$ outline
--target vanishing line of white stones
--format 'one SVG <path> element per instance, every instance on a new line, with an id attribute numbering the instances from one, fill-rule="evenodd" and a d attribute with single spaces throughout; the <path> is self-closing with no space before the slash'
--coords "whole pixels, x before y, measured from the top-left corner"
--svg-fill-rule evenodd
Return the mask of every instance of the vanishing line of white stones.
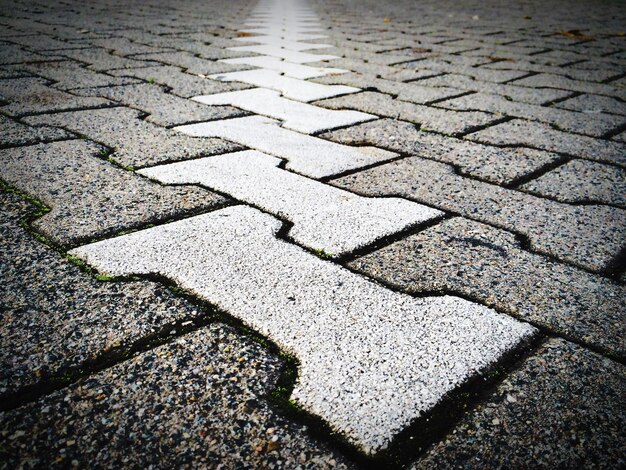
<path id="1" fill-rule="evenodd" d="M 496 362 L 502 355 L 536 333 L 535 328 L 482 306 L 451 296 L 417 299 L 390 290 L 276 237 L 281 221 L 249 206 L 236 206 L 77 248 L 70 253 L 111 275 L 160 273 L 202 298 L 227 311 L 296 356 L 301 365 L 292 398 L 311 413 L 316 414 L 366 453 L 373 454 L 385 448 L 396 434 L 421 415 L 432 409 L 446 394 Z M 193 98 L 209 105 L 232 105 L 263 115 L 183 126 L 176 129 L 192 136 L 220 137 L 255 149 L 141 170 L 140 174 L 167 183 L 197 183 L 223 192 L 295 223 L 290 236 L 303 246 L 338 256 L 410 226 L 439 216 L 441 212 L 403 199 L 362 197 L 313 180 L 395 157 L 392 152 L 339 145 L 307 134 L 378 118 L 361 112 L 324 110 L 306 103 L 313 100 L 360 91 L 356 88 L 308 82 L 304 79 L 344 71 L 338 69 L 308 67 L 303 63 L 335 58 L 303 51 L 328 47 L 301 41 L 323 39 L 316 15 L 300 0 L 261 0 L 245 30 L 260 35 L 240 39 L 259 43 L 232 49 L 264 54 L 256 57 L 229 59 L 225 62 L 253 65 L 262 69 L 211 76 L 215 79 L 243 81 L 259 88 Z M 290 172 L 277 166 L 283 160 Z"/>

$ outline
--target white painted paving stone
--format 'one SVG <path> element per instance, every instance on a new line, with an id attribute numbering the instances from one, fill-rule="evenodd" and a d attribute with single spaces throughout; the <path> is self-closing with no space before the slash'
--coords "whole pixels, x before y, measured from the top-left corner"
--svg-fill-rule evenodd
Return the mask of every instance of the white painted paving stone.
<path id="1" fill-rule="evenodd" d="M 397 154 L 372 147 L 352 147 L 328 141 L 282 128 L 279 121 L 260 116 L 250 116 L 248 117 L 200 123 L 176 127 L 173 129 L 195 137 L 219 137 L 274 156 L 287 160 L 287 168 L 309 177 L 318 178 L 326 177 L 394 158 Z"/>
<path id="2" fill-rule="evenodd" d="M 348 70 L 338 68 L 326 67 L 313 67 L 306 65 L 292 63 L 274 57 L 266 56 L 255 56 L 251 57 L 245 57 L 219 60 L 221 62 L 238 65 L 248 65 L 276 71 L 284 74 L 285 76 L 302 80 L 313 78 L 317 78 L 329 75 L 343 74 L 348 72 Z"/>
<path id="3" fill-rule="evenodd" d="M 316 62 L 326 60 L 330 60 L 340 58 L 337 56 L 326 54 L 314 54 L 287 49 L 279 46 L 269 45 L 250 45 L 248 46 L 239 46 L 226 48 L 229 50 L 240 52 L 252 52 L 273 57 L 281 58 L 290 62 L 302 64 L 309 62 Z"/>
<path id="4" fill-rule="evenodd" d="M 291 397 L 306 410 L 319 416 L 366 453 L 375 453 L 385 448 L 393 437 L 414 419 L 431 409 L 448 393 L 473 376 L 484 371 L 505 353 L 536 333 L 534 328 L 482 306 L 450 296 L 417 299 L 387 289 L 329 261 L 325 261 L 275 237 L 282 224 L 278 220 L 253 208 L 236 206 L 81 247 L 70 252 L 102 272 L 116 276 L 155 273 L 168 277 L 183 288 L 225 310 L 297 357 L 300 363 L 299 376 Z"/>
<path id="5" fill-rule="evenodd" d="M 275 90 L 280 92 L 287 98 L 307 102 L 358 92 L 360 89 L 355 87 L 340 85 L 327 85 L 305 81 L 281 75 L 278 71 L 272 70 L 258 69 L 260 70 L 251 70 L 209 75 L 208 78 L 220 81 L 234 81 L 246 83 L 256 86 Z"/>
<path id="6" fill-rule="evenodd" d="M 284 217 L 295 224 L 289 233 L 296 242 L 313 250 L 322 250 L 331 256 L 340 256 L 384 237 L 443 214 L 425 206 L 397 198 L 366 198 L 278 168 L 281 160 L 256 151 L 245 151 L 149 168 L 138 172 L 143 175 L 167 184 L 197 184 L 223 192 L 235 198 L 257 206 L 275 215 Z"/>
<path id="7" fill-rule="evenodd" d="M 278 119 L 283 121 L 282 127 L 292 130 L 309 134 L 376 119 L 375 115 L 349 110 L 331 110 L 292 100 L 281 97 L 279 92 L 260 88 L 193 97 L 194 101 L 209 105 L 231 105 L 258 114 Z"/>
<path id="8" fill-rule="evenodd" d="M 318 49 L 331 48 L 335 46 L 328 44 L 319 44 L 302 42 L 292 39 L 284 39 L 281 37 L 274 35 L 264 35 L 266 36 L 244 37 L 235 38 L 232 40 L 246 43 L 251 42 L 278 47 L 283 47 L 290 50 L 297 51 L 301 51 Z"/>

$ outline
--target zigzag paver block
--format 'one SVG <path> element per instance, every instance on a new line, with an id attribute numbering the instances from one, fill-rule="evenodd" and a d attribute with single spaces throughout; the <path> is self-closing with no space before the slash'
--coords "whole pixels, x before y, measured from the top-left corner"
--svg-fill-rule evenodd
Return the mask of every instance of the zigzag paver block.
<path id="1" fill-rule="evenodd" d="M 247 65 L 258 67 L 265 69 L 274 70 L 283 74 L 288 77 L 304 80 L 311 78 L 316 78 L 329 75 L 343 74 L 349 71 L 339 68 L 323 67 L 316 67 L 288 62 L 275 57 L 265 56 L 247 57 L 220 60 L 222 62 L 230 64 Z"/>
<path id="2" fill-rule="evenodd" d="M 321 417 L 353 443 L 368 453 L 374 453 L 386 447 L 395 434 L 423 413 L 431 409 L 448 393 L 495 362 L 505 353 L 533 335 L 534 328 L 484 307 L 453 297 L 417 299 L 388 290 L 335 264 L 320 259 L 275 237 L 281 222 L 268 215 L 248 207 L 231 207 L 211 213 L 78 248 L 70 252 L 103 272 L 115 275 L 158 273 L 171 279 L 187 290 L 229 312 L 298 357 L 301 371 L 291 397 L 307 410 Z"/>
<path id="3" fill-rule="evenodd" d="M 297 242 L 314 250 L 321 250 L 334 256 L 339 256 L 408 227 L 442 215 L 439 211 L 405 200 L 394 198 L 365 198 L 278 168 L 280 159 L 255 151 L 246 151 L 143 169 L 138 173 L 168 184 L 199 184 L 227 194 L 235 198 L 257 206 L 273 214 L 285 217 L 295 224 L 289 235 Z"/>
<path id="4" fill-rule="evenodd" d="M 302 64 L 309 62 L 316 62 L 322 60 L 331 60 L 339 57 L 337 56 L 324 54 L 317 55 L 294 50 L 290 50 L 279 46 L 269 45 L 253 45 L 249 46 L 239 46 L 228 48 L 230 50 L 240 52 L 252 52 L 260 54 L 284 59 L 290 62 Z"/>

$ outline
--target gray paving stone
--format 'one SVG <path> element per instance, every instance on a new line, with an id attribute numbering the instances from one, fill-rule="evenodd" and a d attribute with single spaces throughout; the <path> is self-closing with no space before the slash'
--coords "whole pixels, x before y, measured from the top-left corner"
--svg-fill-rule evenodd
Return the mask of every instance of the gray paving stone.
<path id="1" fill-rule="evenodd" d="M 61 246 L 69 246 L 131 228 L 216 207 L 226 201 L 223 197 L 197 188 L 184 188 L 162 187 L 135 174 L 116 167 L 100 158 L 101 147 L 78 139 L 62 142 L 0 150 L 2 157 L 0 164 L 2 178 L 9 184 L 38 199 L 51 208 L 50 212 L 33 222 L 33 227 Z"/>
<path id="2" fill-rule="evenodd" d="M 274 388 L 283 363 L 275 356 L 268 353 L 257 343 L 234 332 L 231 328 L 216 324 L 139 355 L 19 409 L 0 414 L 0 434 L 6 444 L 0 452 L 3 461 L 11 466 L 30 465 L 39 466 L 160 467 L 293 468 L 347 469 L 355 467 L 342 455 L 308 436 L 305 426 L 293 424 L 266 403 L 265 398 Z"/>
<path id="3" fill-rule="evenodd" d="M 54 81 L 53 87 L 65 90 L 70 90 L 81 87 L 94 87 L 120 85 L 132 83 L 137 81 L 123 77 L 113 77 L 107 74 L 96 72 L 81 66 L 75 62 L 71 61 L 57 61 L 53 62 L 42 62 L 13 66 L 18 70 L 23 70 L 28 72 Z"/>
<path id="4" fill-rule="evenodd" d="M 504 148 L 484 145 L 420 131 L 411 123 L 388 119 L 381 119 L 375 121 L 321 134 L 320 137 L 349 145 L 374 145 L 394 151 L 426 158 L 451 164 L 461 173 L 496 184 L 508 184 L 540 168 L 557 160 L 560 156 L 546 152 L 522 147 Z"/>
<path id="5" fill-rule="evenodd" d="M 337 265 L 319 258 L 275 237 L 282 224 L 276 219 L 249 207 L 233 207 L 78 248 L 70 252 L 101 271 L 115 276 L 157 272 L 171 279 L 183 288 L 229 312 L 297 357 L 300 363 L 298 379 L 291 397 L 307 411 L 322 418 L 364 452 L 370 454 L 385 448 L 394 435 L 467 379 L 485 370 L 503 354 L 534 334 L 534 328 L 475 304 L 453 297 L 412 298 L 386 289 Z"/>
<path id="6" fill-rule="evenodd" d="M 160 85 L 143 83 L 141 84 L 111 87 L 90 88 L 77 90 L 79 94 L 86 96 L 101 96 L 117 102 L 122 105 L 138 109 L 149 114 L 146 120 L 158 125 L 168 127 L 195 122 L 216 120 L 241 116 L 247 113 L 230 106 L 207 106 L 167 93 Z"/>
<path id="7" fill-rule="evenodd" d="M 570 79 L 562 76 L 550 74 L 540 74 L 529 77 L 522 78 L 511 83 L 520 86 L 554 88 L 585 93 L 604 95 L 619 98 L 623 100 L 626 99 L 626 90 L 606 84 L 598 83 L 591 83 L 583 81 Z"/>
<path id="8" fill-rule="evenodd" d="M 38 385 L 52 377 L 62 376 L 69 369 L 77 369 L 117 348 L 129 346 L 138 340 L 154 334 L 167 325 L 186 319 L 192 319 L 201 315 L 192 305 L 175 297 L 164 288 L 151 282 L 107 283 L 96 281 L 58 254 L 37 241 L 20 226 L 20 221 L 38 209 L 10 193 L 1 193 L 2 207 L 0 227 L 0 255 L 3 260 L 0 267 L 3 283 L 3 303 L 0 342 L 0 398 L 18 395 L 24 387 Z"/>
<path id="9" fill-rule="evenodd" d="M 100 38 L 92 39 L 88 41 L 90 45 L 102 48 L 113 52 L 114 54 L 122 56 L 129 56 L 139 54 L 158 53 L 172 51 L 172 48 L 142 44 L 134 42 L 127 38 Z"/>
<path id="10" fill-rule="evenodd" d="M 477 68 L 467 65 L 458 65 L 452 64 L 436 59 L 426 59 L 402 64 L 402 66 L 408 69 L 424 70 L 443 73 L 449 73 L 465 75 L 472 77 L 476 80 L 498 83 L 504 83 L 527 75 L 527 72 L 522 71 L 504 70 L 493 70 L 482 68 Z"/>
<path id="11" fill-rule="evenodd" d="M 166 65 L 110 71 L 112 75 L 137 78 L 148 82 L 167 86 L 170 90 L 172 94 L 187 98 L 200 95 L 207 95 L 217 93 L 221 93 L 250 88 L 250 85 L 239 83 L 228 83 L 212 80 L 189 73 L 183 72 L 179 67 Z"/>
<path id="12" fill-rule="evenodd" d="M 532 89 L 525 87 L 476 80 L 468 76 L 464 75 L 448 73 L 448 74 L 418 80 L 414 83 L 426 86 L 441 87 L 452 87 L 464 90 L 496 94 L 508 97 L 515 101 L 539 105 L 569 96 L 571 92 L 560 90 L 543 88 L 539 89 Z"/>
<path id="13" fill-rule="evenodd" d="M 467 132 L 478 126 L 482 126 L 494 121 L 499 118 L 491 114 L 480 112 L 459 112 L 429 107 L 403 101 L 384 94 L 366 91 L 361 93 L 315 102 L 314 104 L 333 109 L 351 109 L 416 123 L 423 130 L 439 132 L 450 135 Z"/>
<path id="14" fill-rule="evenodd" d="M 174 131 L 160 127 L 142 120 L 138 111 L 122 107 L 104 109 L 90 110 L 28 117 L 24 119 L 28 124 L 58 126 L 86 136 L 113 149 L 112 159 L 124 166 L 139 168 L 156 164 L 177 161 L 240 150 L 240 146 L 217 139 L 203 139 L 191 138 Z"/>
<path id="15" fill-rule="evenodd" d="M 570 338 L 621 358 L 626 357 L 626 320 L 623 306 L 626 301 L 626 289 L 617 283 L 561 263 L 557 263 L 523 249 L 513 234 L 470 220 L 457 217 L 410 236 L 349 263 L 350 267 L 410 293 L 436 292 L 459 294 L 541 327 L 554 334 Z"/>
<path id="16" fill-rule="evenodd" d="M 397 154 L 376 148 L 354 148 L 285 129 L 279 121 L 259 116 L 248 117 L 180 126 L 174 129 L 185 134 L 196 137 L 219 137 L 286 160 L 286 168 L 313 178 L 322 178 L 394 158 Z"/>
<path id="17" fill-rule="evenodd" d="M 558 88 L 571 89 L 570 86 L 579 87 L 586 87 L 590 90 L 598 84 L 602 90 L 602 84 L 596 82 L 601 82 L 614 77 L 622 73 L 622 69 L 607 67 L 605 63 L 602 69 L 579 69 L 572 67 L 563 67 L 549 66 L 518 60 L 512 66 L 507 62 L 498 62 L 485 65 L 485 69 L 490 69 L 502 71 L 508 70 L 512 68 L 517 71 L 535 72 L 539 74 L 528 78 L 528 80 L 538 76 L 538 81 L 533 83 L 554 83 L 556 86 L 550 84 L 542 85 L 529 85 L 532 86 L 545 86 Z M 542 74 L 550 75 L 549 79 Z"/>
<path id="18" fill-rule="evenodd" d="M 626 103 L 615 98 L 599 95 L 583 94 L 558 103 L 553 106 L 589 114 L 591 119 L 595 119 L 596 115 L 600 113 L 610 113 L 622 115 L 626 115 Z"/>
<path id="19" fill-rule="evenodd" d="M 434 446 L 414 465 L 413 469 L 467 469 L 480 467 L 499 468 L 523 468 L 530 465 L 536 468 L 619 468 L 626 465 L 626 442 L 622 431 L 626 422 L 624 407 L 626 384 L 624 366 L 560 339 L 552 339 L 547 342 L 532 356 L 522 363 L 521 368 L 508 377 L 486 401 L 468 413 L 461 423 L 440 443 Z"/>
<path id="20" fill-rule="evenodd" d="M 228 48 L 228 50 L 247 53 L 251 52 L 263 55 L 279 58 L 292 63 L 303 64 L 310 62 L 316 62 L 322 60 L 331 60 L 338 57 L 335 55 L 314 53 L 291 50 L 279 46 L 269 45 L 251 45 L 247 46 L 240 46 Z"/>
<path id="21" fill-rule="evenodd" d="M 297 243 L 316 251 L 321 250 L 328 255 L 340 256 L 409 227 L 440 216 L 441 212 L 400 199 L 385 198 L 381 199 L 363 198 L 339 189 L 278 168 L 281 160 L 256 151 L 245 151 L 144 169 L 139 172 L 143 175 L 166 184 L 198 184 L 221 192 L 293 222 L 293 226 L 288 233 Z"/>
<path id="22" fill-rule="evenodd" d="M 261 88 L 194 97 L 194 101 L 208 105 L 231 105 L 258 114 L 278 119 L 283 121 L 282 126 L 288 129 L 309 134 L 376 119 L 374 115 L 354 111 L 338 110 L 330 110 L 291 100 L 281 97 L 279 92 Z"/>
<path id="23" fill-rule="evenodd" d="M 541 195 L 555 198 L 565 202 L 595 202 L 618 205 L 622 207 L 626 206 L 626 170 L 614 166 L 583 160 L 575 159 L 539 177 L 520 186 L 521 189 Z"/>
<path id="24" fill-rule="evenodd" d="M 156 62 L 164 64 L 173 65 L 185 69 L 186 72 L 206 76 L 213 74 L 226 73 L 251 69 L 251 66 L 230 64 L 220 61 L 211 60 L 199 57 L 187 52 L 171 52 L 167 53 L 162 53 L 138 55 L 136 58 L 152 62 Z M 146 63 L 144 65 L 149 66 L 156 64 Z M 143 66 L 140 64 L 135 67 Z"/>
<path id="25" fill-rule="evenodd" d="M 32 127 L 13 120 L 0 114 L 0 128 L 3 130 L 0 134 L 0 147 L 26 145 L 44 141 L 50 141 L 66 139 L 71 137 L 72 135 L 62 129 L 50 127 Z"/>
<path id="26" fill-rule="evenodd" d="M 43 34 L 37 34 L 35 35 L 21 35 L 8 39 L 10 42 L 30 49 L 36 51 L 56 51 L 66 49 L 76 49 L 88 47 L 79 43 L 75 43 L 59 40 L 49 35 Z"/>
<path id="27" fill-rule="evenodd" d="M 0 43 L 0 64 L 16 64 L 37 62 L 55 60 L 59 60 L 59 57 L 52 57 L 48 55 L 43 55 L 29 51 L 15 44 L 4 43 Z"/>
<path id="28" fill-rule="evenodd" d="M 111 103 L 107 100 L 95 97 L 79 97 L 48 86 L 46 80 L 35 77 L 20 78 L 0 80 L 0 97 L 10 102 L 0 108 L 3 112 L 12 116 L 20 116 L 41 113 L 77 109 L 102 107 Z"/>
<path id="29" fill-rule="evenodd" d="M 438 107 L 464 111 L 475 110 L 501 114 L 550 124 L 565 131 L 600 137 L 626 124 L 626 119 L 620 116 L 608 114 L 597 114 L 590 120 L 588 115 L 578 112 L 516 102 L 497 95 L 480 92 L 436 103 Z"/>
<path id="30" fill-rule="evenodd" d="M 426 71 L 422 71 L 414 69 L 407 69 L 400 66 L 390 66 L 365 62 L 356 59 L 344 58 L 339 58 L 332 61 L 332 66 L 353 71 L 370 77 L 371 78 L 378 77 L 389 80 L 402 81 L 416 79 L 424 77 L 429 77 L 437 74 L 440 72 Z M 322 67 L 327 64 L 321 62 L 319 63 L 314 63 L 308 64 Z"/>
<path id="31" fill-rule="evenodd" d="M 537 197 L 457 175 L 449 165 L 416 157 L 411 157 L 334 180 L 334 184 L 345 189 L 369 196 L 403 196 L 439 209 L 453 211 L 469 218 L 491 224 L 527 236 L 533 250 L 551 255 L 561 260 L 595 271 L 603 270 L 621 251 L 626 230 L 626 219 L 624 210 L 606 206 L 573 206 Z"/>
<path id="32" fill-rule="evenodd" d="M 64 56 L 80 62 L 86 63 L 90 69 L 97 71 L 106 71 L 115 69 L 134 68 L 144 66 L 153 66 L 158 64 L 154 62 L 132 59 L 111 54 L 107 50 L 100 48 L 92 48 L 90 49 L 66 50 L 58 52 Z"/>
<path id="33" fill-rule="evenodd" d="M 557 130 L 545 124 L 520 120 L 513 120 L 467 135 L 468 139 L 496 145 L 506 145 L 511 146 L 522 145 L 554 152 L 564 153 L 573 156 L 601 162 L 613 163 L 622 166 L 626 166 L 626 147 L 622 144 L 579 135 L 575 135 Z"/>
<path id="34" fill-rule="evenodd" d="M 281 73 L 288 77 L 295 78 L 303 80 L 333 74 L 338 74 L 347 72 L 346 70 L 328 67 L 314 67 L 298 63 L 294 63 L 274 57 L 268 56 L 256 56 L 252 57 L 247 57 L 222 60 L 223 62 L 231 64 L 239 64 L 248 65 L 265 69 L 273 70 Z"/>

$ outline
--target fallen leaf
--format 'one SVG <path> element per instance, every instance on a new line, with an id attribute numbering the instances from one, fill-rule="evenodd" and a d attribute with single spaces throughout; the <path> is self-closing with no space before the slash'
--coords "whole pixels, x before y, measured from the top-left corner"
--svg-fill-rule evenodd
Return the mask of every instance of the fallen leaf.
<path id="1" fill-rule="evenodd" d="M 253 34 L 249 32 L 241 31 L 237 33 L 238 38 L 239 37 L 248 37 L 253 36 Z"/>
<path id="2" fill-rule="evenodd" d="M 581 33 L 579 30 L 570 30 L 568 31 L 560 31 L 555 34 L 558 34 L 572 39 L 581 40 L 592 40 L 595 38 L 592 36 Z"/>

